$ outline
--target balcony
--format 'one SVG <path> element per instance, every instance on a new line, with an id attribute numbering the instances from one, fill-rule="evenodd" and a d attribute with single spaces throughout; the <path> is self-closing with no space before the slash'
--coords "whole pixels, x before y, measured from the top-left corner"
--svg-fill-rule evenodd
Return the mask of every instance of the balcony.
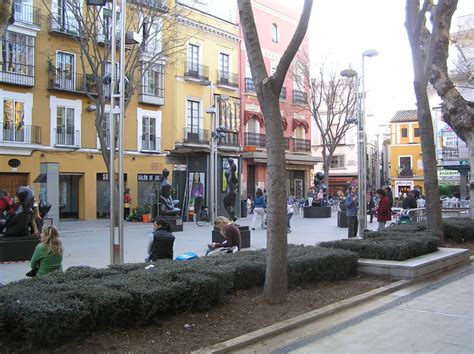
<path id="1" fill-rule="evenodd" d="M 139 94 L 138 99 L 140 104 L 141 103 L 155 105 L 160 106 L 164 105 L 164 88 L 160 87 L 156 88 L 152 87 L 148 87 L 144 85 L 140 85 L 139 90 Z"/>
<path id="2" fill-rule="evenodd" d="M 467 147 L 458 147 L 456 148 L 442 148 L 444 149 L 438 151 L 438 159 L 442 160 L 443 161 L 452 161 L 469 160 L 469 151 Z"/>
<path id="3" fill-rule="evenodd" d="M 59 68 L 53 69 L 48 70 L 48 89 L 52 90 L 85 93 L 97 94 L 97 82 L 93 74 L 81 74 L 59 69 Z M 104 90 L 107 90 L 107 85 L 104 85 Z"/>
<path id="4" fill-rule="evenodd" d="M 240 145 L 238 137 L 238 132 L 226 132 L 226 133 L 224 137 L 220 137 L 218 140 L 219 145 L 234 146 L 238 147 Z"/>
<path id="5" fill-rule="evenodd" d="M 396 175 L 400 178 L 411 178 L 415 176 L 414 172 L 413 171 L 410 167 L 400 166 L 397 167 L 398 175 Z"/>
<path id="6" fill-rule="evenodd" d="M 287 97 L 287 91 L 286 87 L 282 87 L 281 90 L 279 99 L 283 101 L 286 101 Z"/>
<path id="7" fill-rule="evenodd" d="M 311 150 L 311 141 L 306 139 L 304 139 L 292 138 L 292 151 L 295 152 L 310 152 Z"/>
<path id="8" fill-rule="evenodd" d="M 238 87 L 238 75 L 233 73 L 218 70 L 217 73 L 217 80 L 216 84 L 218 87 L 221 86 L 233 89 L 237 89 Z"/>
<path id="9" fill-rule="evenodd" d="M 189 62 L 188 61 L 185 65 L 184 70 L 184 76 L 185 80 L 209 81 L 209 66 L 199 65 Z"/>
<path id="10" fill-rule="evenodd" d="M 4 123 L 3 128 L 3 136 L 2 141 L 5 142 L 40 144 L 41 142 L 41 128 L 38 126 L 26 125 L 18 126 L 12 123 Z"/>
<path id="11" fill-rule="evenodd" d="M 29 26 L 40 27 L 40 16 L 41 16 L 39 8 L 33 6 L 19 1 L 15 1 L 14 6 L 14 24 L 21 24 Z"/>
<path id="12" fill-rule="evenodd" d="M 296 90 L 293 90 L 293 103 L 296 104 L 306 104 L 307 102 L 307 94 L 304 92 Z"/>
<path id="13" fill-rule="evenodd" d="M 49 16 L 50 28 L 50 32 L 56 33 L 69 36 L 79 37 L 79 32 L 78 25 L 73 14 L 67 12 L 62 18 L 57 15 L 53 15 Z"/>
<path id="14" fill-rule="evenodd" d="M 10 84 L 15 85 L 22 86 L 33 87 L 35 82 L 34 69 L 34 65 L 30 65 L 15 63 L 11 63 L 5 62 L 0 64 L 0 83 Z M 7 40 L 3 43 L 8 42 Z"/>
<path id="15" fill-rule="evenodd" d="M 265 136 L 266 135 L 257 133 L 247 132 L 248 133 L 244 133 L 244 139 L 245 145 L 250 146 L 255 146 L 259 148 L 265 148 L 266 145 L 265 140 Z"/>
<path id="16" fill-rule="evenodd" d="M 140 137 L 141 141 L 141 151 L 144 152 L 159 152 L 160 150 L 160 137 L 155 137 L 148 135 Z"/>
<path id="17" fill-rule="evenodd" d="M 210 134 L 209 130 L 198 129 L 195 127 L 187 127 L 185 128 L 184 129 L 184 137 L 183 142 L 187 144 L 209 144 L 210 138 Z"/>
<path id="18" fill-rule="evenodd" d="M 245 92 L 247 93 L 251 93 L 255 94 L 256 93 L 255 88 L 255 86 L 252 78 L 245 78 Z"/>
<path id="19" fill-rule="evenodd" d="M 168 6 L 168 0 L 128 0 L 131 2 L 130 3 L 139 5 L 154 9 L 160 9 L 164 11 L 167 11 L 169 7 Z"/>
<path id="20" fill-rule="evenodd" d="M 55 129 L 54 133 L 55 139 L 55 146 L 62 147 L 70 147 L 79 148 L 80 146 L 79 135 L 80 131 L 78 130 L 74 130 L 70 128 L 69 128 L 60 127 Z"/>

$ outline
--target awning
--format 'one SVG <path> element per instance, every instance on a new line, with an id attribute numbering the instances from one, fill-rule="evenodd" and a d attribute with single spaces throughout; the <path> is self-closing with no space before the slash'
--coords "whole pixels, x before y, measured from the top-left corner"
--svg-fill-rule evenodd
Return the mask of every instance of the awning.
<path id="1" fill-rule="evenodd" d="M 329 185 L 343 185 L 350 184 L 355 180 L 353 179 L 357 177 L 350 176 L 344 177 L 332 177 L 330 175 L 328 179 Z"/>
<path id="2" fill-rule="evenodd" d="M 33 183 L 46 183 L 47 181 L 47 174 L 41 174 L 37 176 L 33 181 Z"/>

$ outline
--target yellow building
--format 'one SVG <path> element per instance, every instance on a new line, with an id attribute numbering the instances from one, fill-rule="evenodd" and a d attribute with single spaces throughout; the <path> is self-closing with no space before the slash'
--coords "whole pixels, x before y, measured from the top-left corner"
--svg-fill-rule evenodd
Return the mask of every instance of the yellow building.
<path id="1" fill-rule="evenodd" d="M 236 22 L 236 2 L 214 1 L 178 0 L 180 4 L 189 11 L 180 23 L 179 31 L 189 38 L 186 42 L 186 51 L 182 58 L 174 63 L 174 81 L 172 87 L 173 108 L 172 116 L 176 125 L 174 133 L 176 143 L 169 153 L 168 161 L 175 165 L 174 180 L 179 180 L 178 198 L 184 201 L 183 206 L 186 215 L 191 218 L 194 211 L 194 202 L 196 197 L 202 197 L 205 202 L 209 200 L 211 187 L 215 188 L 218 203 L 222 201 L 225 190 L 222 175 L 228 158 L 232 156 L 241 172 L 239 137 L 240 126 L 239 71 L 240 38 L 238 26 Z M 215 172 L 210 171 L 210 147 L 212 133 L 216 133 L 217 127 L 223 135 L 216 140 L 218 152 Z M 222 214 L 223 204 L 218 204 L 218 212 Z"/>
<path id="2" fill-rule="evenodd" d="M 11 195 L 19 185 L 32 185 L 39 197 L 52 203 L 51 215 L 55 221 L 67 218 L 86 220 L 107 216 L 109 208 L 109 187 L 107 169 L 102 156 L 95 125 L 95 107 L 88 98 L 86 91 L 96 90 L 102 82 L 93 80 L 87 72 L 87 64 L 81 63 L 77 38 L 81 37 L 70 8 L 61 0 L 52 0 L 47 8 L 42 0 L 14 0 L 15 6 L 14 19 L 0 43 L 0 121 L 0 189 L 7 189 Z M 195 96 L 205 100 L 204 88 L 198 85 L 199 91 L 180 95 L 177 102 L 175 94 L 185 86 L 163 59 L 145 73 L 126 110 L 124 126 L 124 161 L 125 187 L 130 189 L 133 200 L 132 207 L 145 204 L 155 191 L 157 179 L 165 166 L 171 170 L 173 166 L 166 162 L 166 151 L 174 149 L 177 131 L 182 131 L 183 123 L 175 124 L 184 113 L 185 97 Z M 147 6 L 155 6 L 156 10 L 166 15 L 172 5 L 164 0 L 155 3 L 147 2 Z M 107 27 L 99 30 L 97 41 L 106 41 L 111 29 Z M 143 47 L 143 58 L 154 55 L 157 45 Z M 107 8 L 102 8 L 100 15 L 104 21 L 109 21 L 111 15 Z M 206 51 L 206 58 L 217 54 Z"/>
<path id="3" fill-rule="evenodd" d="M 423 192 L 424 184 L 422 154 L 420 138 L 420 132 L 418 123 L 416 110 L 405 110 L 403 111 L 398 111 L 390 121 L 389 170 L 390 168 L 390 179 L 394 197 L 398 197 L 400 195 L 416 188 Z"/>

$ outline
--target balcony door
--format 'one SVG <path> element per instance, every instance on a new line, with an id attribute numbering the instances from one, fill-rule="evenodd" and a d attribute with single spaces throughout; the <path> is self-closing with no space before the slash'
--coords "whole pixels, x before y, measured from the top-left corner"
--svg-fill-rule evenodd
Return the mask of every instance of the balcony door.
<path id="1" fill-rule="evenodd" d="M 412 161 L 411 156 L 400 156 L 399 159 L 399 176 L 402 177 L 411 177 L 413 176 L 412 167 Z"/>
<path id="2" fill-rule="evenodd" d="M 187 63 L 187 67 L 188 75 L 190 75 L 194 77 L 199 77 L 199 46 L 194 44 L 188 44 Z"/>
<path id="3" fill-rule="evenodd" d="M 187 100 L 187 137 L 189 141 L 194 142 L 199 142 L 199 135 L 201 126 L 200 111 L 200 101 Z"/>
<path id="4" fill-rule="evenodd" d="M 219 78 L 220 82 L 224 84 L 228 84 L 229 80 L 229 65 L 230 59 L 229 55 L 222 53 L 220 53 L 219 58 Z"/>
<path id="5" fill-rule="evenodd" d="M 57 106 L 57 117 L 56 144 L 59 145 L 73 146 L 77 145 L 75 141 L 74 117 L 75 115 L 74 108 L 65 107 Z"/>
<path id="6" fill-rule="evenodd" d="M 143 116 L 142 119 L 142 150 L 151 151 L 155 151 L 159 149 L 157 149 L 156 126 L 157 126 L 156 122 L 156 118 Z"/>
<path id="7" fill-rule="evenodd" d="M 59 88 L 68 90 L 69 91 L 74 90 L 74 55 L 69 53 L 61 52 L 57 52 L 56 75 L 56 84 Z"/>

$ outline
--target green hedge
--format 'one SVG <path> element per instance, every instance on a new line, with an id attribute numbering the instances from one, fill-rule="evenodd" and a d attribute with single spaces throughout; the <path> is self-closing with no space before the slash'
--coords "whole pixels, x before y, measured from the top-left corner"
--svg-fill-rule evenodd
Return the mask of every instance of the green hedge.
<path id="1" fill-rule="evenodd" d="M 400 234 L 393 234 L 385 236 L 380 236 L 359 240 L 347 239 L 335 241 L 322 242 L 318 244 L 320 247 L 342 249 L 358 253 L 361 258 L 389 260 L 401 261 L 436 251 L 439 244 L 439 237 L 429 235 L 424 232 L 421 234 L 408 237 Z"/>
<path id="2" fill-rule="evenodd" d="M 450 239 L 458 243 L 469 241 L 474 241 L 474 220 L 467 217 L 460 217 L 458 218 L 451 218 L 443 219 L 443 228 L 445 239 Z"/>
<path id="3" fill-rule="evenodd" d="M 51 273 L 43 277 L 22 280 L 0 288 L 0 329 L 7 338 L 40 345 L 83 332 L 104 328 L 143 325 L 160 321 L 167 316 L 186 311 L 204 311 L 222 303 L 225 295 L 233 291 L 263 285 L 265 276 L 265 250 L 244 252 L 218 257 L 207 257 L 185 262 L 163 260 L 156 263 L 154 268 L 145 271 L 146 263 L 128 264 L 102 269 L 76 269 L 71 271 Z M 288 266 L 289 286 L 292 287 L 321 280 L 331 280 L 347 278 L 356 274 L 357 266 L 357 254 L 341 250 L 334 250 L 308 246 L 288 246 Z"/>

